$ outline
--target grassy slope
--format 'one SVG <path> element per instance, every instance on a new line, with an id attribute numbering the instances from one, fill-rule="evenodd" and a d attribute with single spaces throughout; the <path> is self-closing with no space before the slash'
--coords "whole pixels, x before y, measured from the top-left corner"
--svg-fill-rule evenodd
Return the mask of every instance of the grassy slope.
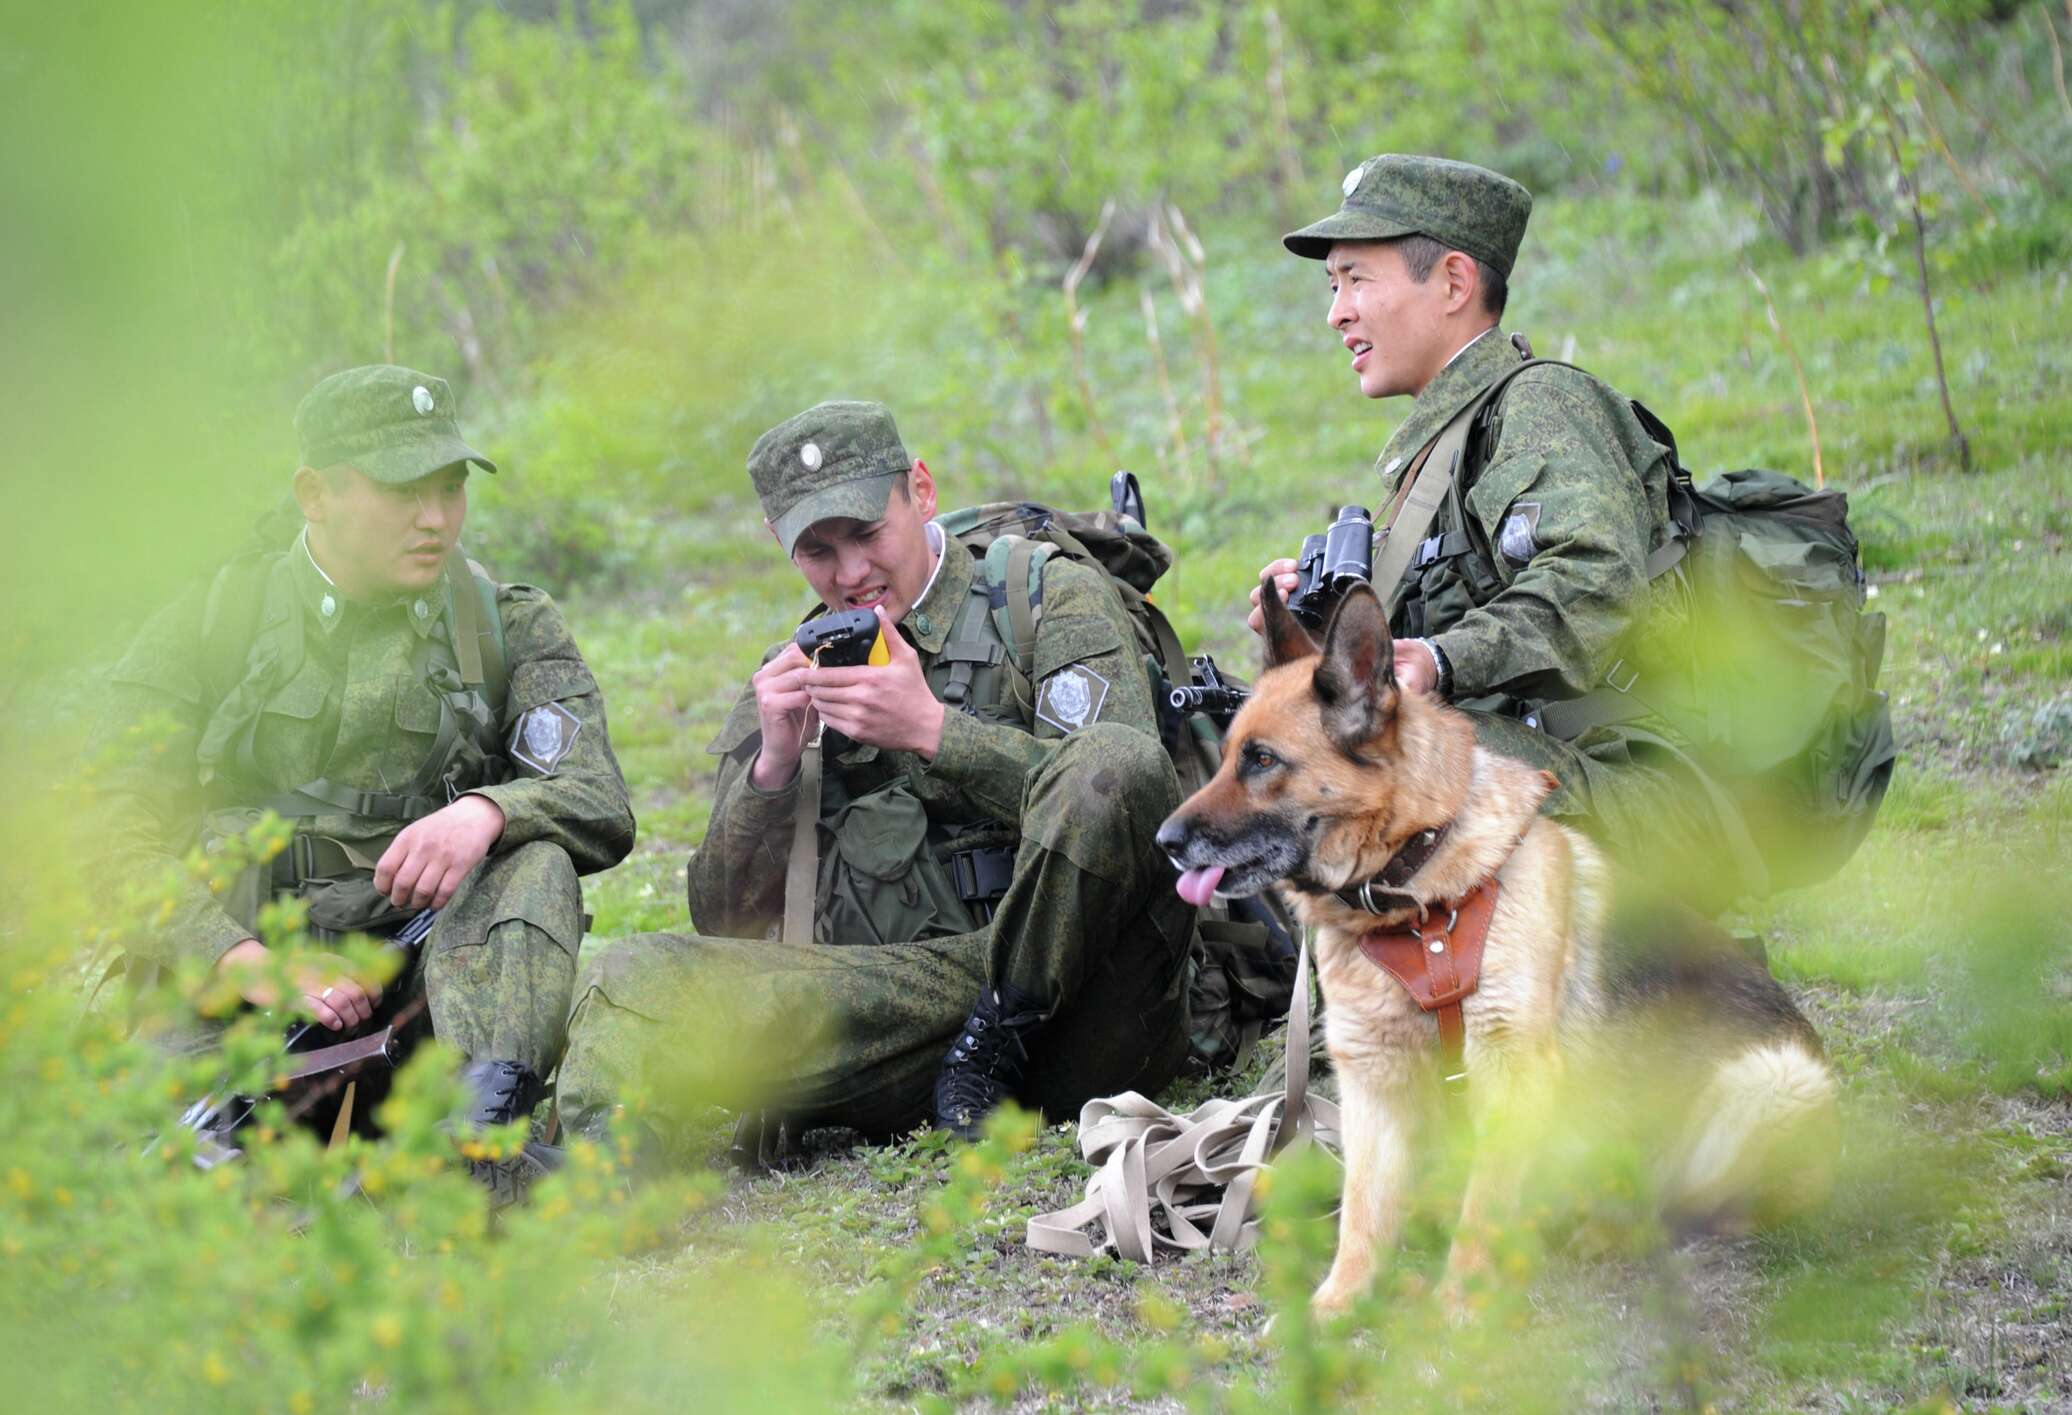
<path id="1" fill-rule="evenodd" d="M 1961 1400 L 2072 1401 L 2072 1352 L 2061 1313 L 2072 1284 L 2072 1224 L 2062 1179 L 2072 1159 L 2066 844 L 2072 782 L 2010 766 L 2037 706 L 2066 695 L 2072 672 L 2072 457 L 2072 358 L 2064 343 L 2065 277 L 2022 271 L 1952 292 L 1940 313 L 1955 392 L 1982 471 L 1967 478 L 1948 467 L 1917 303 L 1902 286 L 1873 297 L 1843 261 L 1789 265 L 1777 257 L 1765 274 L 1811 382 L 1830 482 L 1848 489 L 1890 631 L 1885 673 L 1901 731 L 1904 765 L 1878 832 L 1839 880 L 1761 910 L 1775 966 L 1805 997 L 1849 1083 L 1850 1159 L 1839 1196 L 1823 1220 L 1758 1240 L 1688 1244 L 1669 1258 L 1678 1302 L 1627 1304 L 1654 1269 L 1580 1257 L 1559 1259 L 1540 1281 L 1534 1304 L 1574 1323 L 1584 1388 L 1620 1407 L 1664 1395 L 1663 1354 L 1694 1333 L 1702 1387 L 1730 1405 L 1840 1408 L 1952 1392 Z M 1374 494 L 1366 466 L 1401 408 L 1362 405 L 1324 330 L 1316 269 L 1268 256 L 1220 261 L 1212 250 L 1210 280 L 1226 396 L 1248 455 L 1213 474 L 1168 457 L 1131 287 L 1094 305 L 1090 361 L 1118 458 L 1147 472 L 1153 523 L 1181 552 L 1161 597 L 1189 641 L 1246 660 L 1235 611 L 1257 565 L 1316 526 L 1330 501 Z M 1728 255 L 1742 235 L 1720 210 L 1637 208 L 1618 220 L 1571 205 L 1537 215 L 1535 261 L 1514 295 L 1512 325 L 1642 395 L 1676 427 L 1694 467 L 1766 465 L 1810 473 L 1797 387 L 1753 285 Z M 670 527 L 681 584 L 640 597 L 572 604 L 577 630 L 613 704 L 613 737 L 637 794 L 643 840 L 634 858 L 590 888 L 600 934 L 683 926 L 682 857 L 704 828 L 708 740 L 758 653 L 800 603 L 796 586 L 738 497 L 717 497 Z M 1137 1309 L 1140 1282 L 1170 1292 L 1201 1332 L 1245 1338 L 1264 1320 L 1253 1259 L 1202 1258 L 1155 1269 L 1037 1259 L 1012 1242 L 1026 1213 L 1074 1198 L 1081 1179 L 1069 1132 L 1051 1130 L 1020 1164 L 967 1261 L 923 1285 L 913 1323 L 865 1375 L 868 1388 L 893 1401 L 944 1388 L 977 1356 L 1087 1320 L 1126 1345 L 1154 1334 Z M 771 1249 L 833 1295 L 862 1286 L 876 1258 L 912 1239 L 916 1194 L 945 1172 L 945 1156 L 926 1143 L 883 1152 L 824 1152 L 806 1172 L 741 1184 L 678 1260 L 686 1268 Z M 1028 480 L 1051 497 L 1098 500 L 1104 451 L 1066 426 L 1064 455 Z M 956 439 L 931 461 L 948 487 L 1003 494 L 994 445 Z M 918 375 L 902 420 L 917 451 L 956 393 L 954 374 Z M 1199 451 L 1198 360 L 1166 310 L 1166 335 Z M 1240 1338 L 1233 1372 L 1263 1359 Z M 1975 888 L 2000 904 L 1972 909 Z"/>

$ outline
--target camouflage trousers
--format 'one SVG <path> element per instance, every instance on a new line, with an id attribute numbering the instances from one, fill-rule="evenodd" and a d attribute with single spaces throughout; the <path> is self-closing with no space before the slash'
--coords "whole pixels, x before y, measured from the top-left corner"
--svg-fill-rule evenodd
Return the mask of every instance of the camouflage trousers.
<path id="1" fill-rule="evenodd" d="M 405 1000 L 424 997 L 435 1035 L 470 1059 L 517 1061 L 544 1077 L 559 1057 L 583 929 L 580 888 L 572 861 L 560 846 L 538 840 L 492 854 L 465 880 L 439 916 L 408 975 L 389 984 L 405 989 Z M 192 1019 L 171 1029 L 153 1032 L 151 1040 L 169 1050 L 186 1055 L 215 1047 L 227 1023 Z M 110 973 L 147 988 L 154 980 L 155 966 L 131 958 Z M 99 1008 L 123 1003 L 108 975 L 91 1005 Z"/>
<path id="2" fill-rule="evenodd" d="M 1155 1092 L 1175 1075 L 1187 1052 L 1186 975 L 1195 915 L 1175 892 L 1173 871 L 1152 837 L 1179 797 L 1172 766 L 1155 740 L 1133 729 L 1098 723 L 1067 738 L 1024 782 L 1015 870 L 990 924 L 974 932 L 903 943 L 803 944 L 658 933 L 614 939 L 584 961 L 558 1089 L 562 1120 L 576 1133 L 600 1133 L 617 1103 L 639 1094 L 650 1119 L 666 1131 L 690 1118 L 700 1105 L 776 1109 L 800 1125 L 841 1124 L 879 1136 L 912 1128 L 928 1118 L 935 1071 L 985 986 L 1005 981 L 1049 1004 L 1049 1019 L 1031 1041 L 1022 1100 L 1055 1117 L 1071 1117 L 1089 1097 L 1131 1089 Z"/>
<path id="3" fill-rule="evenodd" d="M 1676 881 L 1675 891 L 1683 902 L 1711 914 L 1731 906 L 1736 896 L 1761 885 L 1745 877 L 1761 866 L 1742 864 L 1745 828 L 1734 808 L 1695 765 L 1646 741 L 1630 739 L 1616 727 L 1596 729 L 1571 743 L 1553 738 L 1515 718 L 1469 710 L 1481 747 L 1550 771 L 1561 784 L 1542 807 L 1542 813 L 1589 834 L 1616 864 L 1644 870 L 1651 879 Z"/>

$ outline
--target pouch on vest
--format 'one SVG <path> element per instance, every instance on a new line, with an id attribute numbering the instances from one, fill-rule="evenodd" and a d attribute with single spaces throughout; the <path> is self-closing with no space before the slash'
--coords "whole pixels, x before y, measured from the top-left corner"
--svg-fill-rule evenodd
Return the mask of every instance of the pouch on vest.
<path id="1" fill-rule="evenodd" d="M 813 937 L 821 945 L 845 945 L 908 942 L 972 932 L 983 923 L 958 893 L 954 881 L 932 845 L 925 807 L 904 782 L 897 779 L 822 816 L 819 827 L 821 849 Z"/>

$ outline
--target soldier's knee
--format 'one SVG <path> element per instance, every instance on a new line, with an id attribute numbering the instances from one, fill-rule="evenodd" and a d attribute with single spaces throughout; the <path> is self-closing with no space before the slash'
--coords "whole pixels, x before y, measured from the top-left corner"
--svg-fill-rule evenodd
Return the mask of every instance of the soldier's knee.
<path id="1" fill-rule="evenodd" d="M 1096 724 L 1067 737 L 1028 783 L 1021 826 L 1025 839 L 1065 850 L 1087 867 L 1114 866 L 1116 855 L 1133 855 L 1152 848 L 1150 842 L 1162 820 L 1178 805 L 1177 778 L 1160 742 L 1144 732 L 1117 724 Z"/>
<path id="2" fill-rule="evenodd" d="M 1095 723 L 1064 738 L 1036 775 L 1037 786 L 1059 786 L 1068 791 L 1104 797 L 1164 790 L 1177 792 L 1176 777 L 1161 743 L 1147 732 L 1115 723 Z"/>
<path id="3" fill-rule="evenodd" d="M 543 890 L 580 899 L 580 886 L 576 869 L 572 859 L 563 847 L 550 841 L 536 840 L 519 845 L 492 858 L 504 862 L 504 868 L 516 879 Z"/>

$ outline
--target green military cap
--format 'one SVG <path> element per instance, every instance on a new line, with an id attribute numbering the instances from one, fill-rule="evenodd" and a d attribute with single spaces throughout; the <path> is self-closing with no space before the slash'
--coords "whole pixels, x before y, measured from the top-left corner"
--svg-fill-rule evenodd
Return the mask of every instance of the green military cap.
<path id="1" fill-rule="evenodd" d="M 1344 200 L 1338 212 L 1282 238 L 1288 250 L 1307 259 L 1325 259 L 1334 242 L 1391 239 L 1419 233 L 1466 253 L 1508 278 L 1533 202 L 1525 187 L 1499 173 L 1471 164 L 1435 157 L 1383 154 L 1367 160 L 1348 173 L 1343 183 Z"/>
<path id="2" fill-rule="evenodd" d="M 748 468 L 767 519 L 788 556 L 797 538 L 813 523 L 832 517 L 869 522 L 882 518 L 894 483 L 910 469 L 911 462 L 889 410 L 876 402 L 828 401 L 816 405 L 762 434 L 749 454 Z"/>
<path id="3" fill-rule="evenodd" d="M 496 465 L 462 440 L 455 419 L 456 400 L 447 382 L 434 376 L 394 365 L 372 365 L 343 370 L 322 380 L 302 401 L 294 414 L 303 465 L 319 469 L 345 464 L 386 485 L 412 482 L 459 462 L 471 462 L 494 474 Z"/>

